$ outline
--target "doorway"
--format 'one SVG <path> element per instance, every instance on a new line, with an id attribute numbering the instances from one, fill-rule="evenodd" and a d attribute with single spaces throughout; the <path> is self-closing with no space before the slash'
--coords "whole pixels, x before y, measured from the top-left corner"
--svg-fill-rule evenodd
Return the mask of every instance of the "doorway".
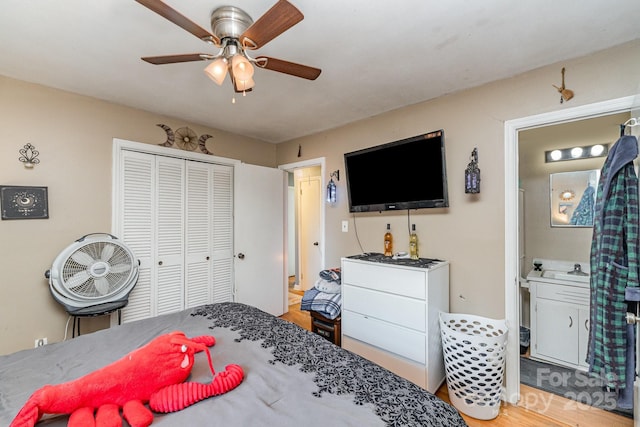
<path id="1" fill-rule="evenodd" d="M 631 96 L 528 117 L 505 122 L 505 266 L 505 316 L 510 329 L 510 338 L 507 344 L 505 395 L 505 400 L 510 403 L 515 404 L 520 400 L 520 372 L 519 368 L 520 348 L 519 332 L 520 316 L 520 282 L 521 272 L 518 251 L 520 240 L 518 231 L 519 167 L 519 133 L 524 130 L 556 124 L 591 118 L 610 114 L 626 112 L 638 107 L 640 100 L 636 97 Z"/>
<path id="2" fill-rule="evenodd" d="M 324 205 L 323 200 L 324 178 L 324 157 L 301 162 L 283 165 L 278 167 L 288 173 L 288 185 L 287 192 L 288 196 L 287 219 L 287 247 L 289 294 L 289 305 L 299 303 L 304 292 L 312 287 L 324 265 Z"/>
<path id="3" fill-rule="evenodd" d="M 615 412 L 617 416 L 631 417 L 632 412 L 616 406 L 616 392 L 606 392 L 595 378 L 586 384 L 583 380 L 587 375 L 586 356 L 589 332 L 589 282 L 572 280 L 548 283 L 535 277 L 534 259 L 543 264 L 543 269 L 570 271 L 576 264 L 588 272 L 593 230 L 593 216 L 586 214 L 592 212 L 597 178 L 607 156 L 555 162 L 546 162 L 545 152 L 560 149 L 600 144 L 612 146 L 619 136 L 619 125 L 630 119 L 629 111 L 529 129 L 521 130 L 518 135 L 520 201 L 518 218 L 520 257 L 520 322 L 521 340 L 531 338 L 525 345 L 521 344 L 520 367 L 522 406 L 541 412 L 550 411 L 545 405 L 568 406 L 557 419 L 569 423 L 579 418 L 577 412 L 569 410 L 572 400 L 561 400 L 567 397 L 593 407 Z M 616 423 L 613 414 L 607 424 Z M 540 389 L 552 394 L 541 394 Z"/>

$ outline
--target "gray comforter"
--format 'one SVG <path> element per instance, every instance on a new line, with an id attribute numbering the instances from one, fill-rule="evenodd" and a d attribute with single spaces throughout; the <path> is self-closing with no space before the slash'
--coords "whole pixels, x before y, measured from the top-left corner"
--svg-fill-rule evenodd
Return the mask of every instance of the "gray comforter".
<path id="1" fill-rule="evenodd" d="M 117 360 L 129 352 L 145 344 L 155 336 L 180 329 L 189 336 L 214 335 L 218 341 L 210 350 L 215 369 L 220 372 L 229 363 L 239 364 L 245 370 L 245 379 L 237 388 L 223 395 L 207 399 L 181 411 L 168 414 L 156 414 L 152 426 L 293 426 L 298 427 L 327 426 L 462 426 L 466 425 L 456 410 L 450 405 L 410 382 L 297 326 L 252 307 L 235 303 L 223 303 L 200 307 L 120 326 L 78 337 L 72 340 L 0 357 L 0 425 L 7 426 L 33 392 L 46 384 L 56 384 L 74 379 Z M 190 380 L 205 383 L 212 380 L 205 355 L 198 353 Z M 66 426 L 67 415 L 42 420 L 38 426 Z"/>

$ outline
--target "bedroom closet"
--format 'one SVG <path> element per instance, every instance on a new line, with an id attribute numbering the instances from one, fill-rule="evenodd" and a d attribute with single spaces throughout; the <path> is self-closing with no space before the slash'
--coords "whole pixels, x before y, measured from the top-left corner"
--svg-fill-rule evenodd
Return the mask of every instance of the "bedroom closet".
<path id="1" fill-rule="evenodd" d="M 122 311 L 122 323 L 173 312 L 205 303 L 231 301 L 233 288 L 233 166 L 196 161 L 126 150 L 120 150 L 119 159 L 120 174 L 114 178 L 114 187 L 118 200 L 114 200 L 114 230 L 118 237 L 128 244 L 140 260 L 140 275 L 137 285 L 131 294 L 129 304 Z"/>

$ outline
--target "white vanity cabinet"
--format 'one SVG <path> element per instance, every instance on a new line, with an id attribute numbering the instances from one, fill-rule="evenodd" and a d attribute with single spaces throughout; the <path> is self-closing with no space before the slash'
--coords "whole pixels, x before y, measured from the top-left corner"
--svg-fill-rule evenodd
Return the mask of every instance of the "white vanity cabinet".
<path id="1" fill-rule="evenodd" d="M 587 350 L 589 331 L 589 288 L 584 286 L 574 286 L 555 283 L 547 283 L 535 281 L 530 281 L 531 303 L 531 350 L 530 357 L 574 368 L 587 370 L 589 365 L 585 362 Z"/>
<path id="2" fill-rule="evenodd" d="M 439 313 L 449 311 L 449 263 L 440 261 L 434 262 L 429 268 L 394 264 L 347 258 L 342 258 L 342 347 L 366 358 L 434 393 L 444 381 L 445 375 L 439 324 Z"/>

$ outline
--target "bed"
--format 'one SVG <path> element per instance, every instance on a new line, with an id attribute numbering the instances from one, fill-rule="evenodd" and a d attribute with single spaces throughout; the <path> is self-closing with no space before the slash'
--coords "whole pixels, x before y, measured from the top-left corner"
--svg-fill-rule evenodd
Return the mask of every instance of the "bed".
<path id="1" fill-rule="evenodd" d="M 236 303 L 222 303 L 204 306 L 123 325 L 81 336 L 69 341 L 53 344 L 0 357 L 0 425 L 8 425 L 33 392 L 44 385 L 65 382 L 107 365 L 159 335 L 176 330 L 184 331 L 188 336 L 213 335 L 217 342 L 210 350 L 214 367 L 219 371 L 231 362 L 243 366 L 246 378 L 237 388 L 225 394 L 202 401 L 181 411 L 165 414 L 156 414 L 152 426 L 205 426 L 222 425 L 245 426 L 289 426 L 304 427 L 333 425 L 348 426 L 462 426 L 466 425 L 455 408 L 422 388 L 296 325 L 247 305 Z M 199 353 L 189 381 L 205 382 L 212 381 L 205 354 Z M 37 426 L 67 426 L 67 415 L 43 419 Z"/>

